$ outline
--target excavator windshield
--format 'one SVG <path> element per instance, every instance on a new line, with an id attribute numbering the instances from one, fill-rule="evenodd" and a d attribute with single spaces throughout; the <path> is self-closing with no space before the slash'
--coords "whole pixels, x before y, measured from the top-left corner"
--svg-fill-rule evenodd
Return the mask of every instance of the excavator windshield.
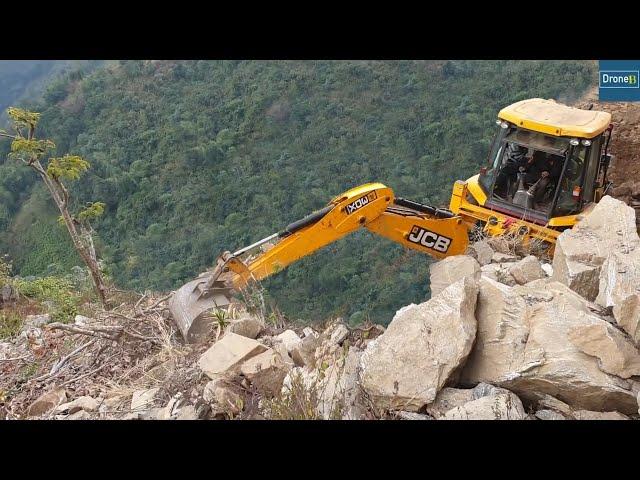
<path id="1" fill-rule="evenodd" d="M 586 145 L 566 137 L 559 137 L 519 128 L 501 121 L 500 131 L 496 137 L 489 159 L 489 165 L 481 172 L 479 180 L 489 199 L 490 205 L 519 216 L 529 216 L 531 220 L 545 221 L 555 214 L 567 215 L 576 211 L 580 206 L 579 201 L 585 163 L 588 154 Z"/>

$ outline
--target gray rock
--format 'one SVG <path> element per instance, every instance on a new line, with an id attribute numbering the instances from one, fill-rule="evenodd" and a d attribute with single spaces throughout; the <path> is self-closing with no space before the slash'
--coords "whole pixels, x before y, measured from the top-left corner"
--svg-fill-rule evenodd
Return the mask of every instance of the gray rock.
<path id="1" fill-rule="evenodd" d="M 510 392 L 496 395 L 484 396 L 453 409 L 445 413 L 441 420 L 524 420 L 527 415 L 519 398 L 514 394 Z"/>
<path id="2" fill-rule="evenodd" d="M 621 202 L 607 195 L 572 228 L 561 233 L 556 242 L 553 264 L 553 279 L 566 285 L 588 300 L 593 301 L 598 297 L 600 288 L 599 282 L 602 265 L 612 252 L 628 255 L 638 251 L 640 244 L 640 239 L 637 234 L 634 209 Z"/>
<path id="3" fill-rule="evenodd" d="M 627 336 L 609 323 L 600 321 L 593 321 L 585 324 L 573 326 L 568 330 L 567 335 L 572 344 L 586 354 L 597 358 L 599 368 L 603 371 L 626 379 L 635 376 L 640 376 L 640 353 Z"/>
<path id="4" fill-rule="evenodd" d="M 8 284 L 4 284 L 0 289 L 0 304 L 4 303 L 6 304 L 11 302 L 16 299 L 17 295 L 16 291 Z"/>
<path id="5" fill-rule="evenodd" d="M 247 360 L 241 365 L 240 370 L 241 374 L 246 378 L 263 394 L 271 397 L 276 395 L 281 391 L 284 379 L 290 368 L 274 350 L 270 349 L 262 353 Z"/>
<path id="6" fill-rule="evenodd" d="M 481 382 L 477 386 L 472 389 L 472 400 L 476 400 L 483 397 L 490 396 L 494 396 L 502 394 L 507 394 L 511 393 L 509 390 L 489 384 Z"/>
<path id="7" fill-rule="evenodd" d="M 602 266 L 598 286 L 600 290 L 595 302 L 605 307 L 612 307 L 613 315 L 618 325 L 627 332 L 636 344 L 640 344 L 640 248 L 636 248 L 628 253 L 612 252 L 604 262 Z"/>
<path id="8" fill-rule="evenodd" d="M 527 400 L 538 399 L 545 394 L 552 395 L 576 409 L 601 410 L 615 410 L 625 413 L 634 412 L 637 408 L 632 382 L 602 371 L 599 366 L 597 357 L 587 355 L 570 340 L 569 332 L 586 325 L 607 323 L 592 313 L 587 301 L 562 284 L 547 279 L 535 281 L 523 286 L 509 287 L 483 277 L 480 281 L 480 287 L 476 312 L 478 331 L 475 346 L 463 369 L 461 381 L 464 385 L 484 382 L 506 388 Z"/>
<path id="9" fill-rule="evenodd" d="M 276 336 L 276 340 L 282 342 L 286 349 L 288 353 L 292 352 L 301 342 L 303 340 L 292 330 L 285 330 L 285 331 Z"/>
<path id="10" fill-rule="evenodd" d="M 341 344 L 349 335 L 349 331 L 346 326 L 342 324 L 338 324 L 335 328 L 331 334 L 330 338 L 330 342 L 337 345 Z"/>
<path id="11" fill-rule="evenodd" d="M 49 314 L 41 314 L 39 315 L 28 315 L 23 322 L 22 331 L 26 331 L 30 329 L 40 328 L 51 321 Z"/>
<path id="12" fill-rule="evenodd" d="M 430 403 L 426 408 L 426 412 L 433 417 L 436 418 L 442 417 L 448 411 L 474 400 L 473 393 L 473 389 L 461 389 L 449 387 L 446 387 L 439 391 L 433 403 Z"/>
<path id="13" fill-rule="evenodd" d="M 566 420 L 566 418 L 561 414 L 555 411 L 551 410 L 546 410 L 542 409 L 544 410 L 539 410 L 535 413 L 535 417 L 536 417 L 541 420 Z"/>
<path id="14" fill-rule="evenodd" d="M 176 416 L 176 420 L 198 420 L 200 417 L 194 405 L 188 405 L 179 409 Z"/>
<path id="15" fill-rule="evenodd" d="M 363 393 L 358 381 L 360 359 L 363 353 L 362 351 L 354 347 L 350 347 L 345 360 L 344 369 L 342 373 L 341 384 L 343 392 L 343 401 L 344 407 L 343 420 L 359 420 L 364 418 L 366 411 L 364 404 Z"/>
<path id="16" fill-rule="evenodd" d="M 398 419 L 405 420 L 417 420 L 421 421 L 428 420 L 433 420 L 433 418 L 427 415 L 417 413 L 413 412 L 402 411 L 393 412 Z"/>
<path id="17" fill-rule="evenodd" d="M 474 342 L 476 331 L 476 320 L 474 314 L 478 289 L 477 281 L 471 277 L 464 277 L 424 303 L 418 305 L 412 304 L 399 310 L 385 332 L 368 345 L 361 359 L 361 385 L 377 407 L 382 409 L 416 411 L 435 400 L 437 392 L 441 389 L 449 378 L 465 361 Z"/>
<path id="18" fill-rule="evenodd" d="M 604 412 L 582 410 L 574 411 L 574 418 L 577 420 L 630 420 L 628 417 L 616 411 Z"/>
<path id="19" fill-rule="evenodd" d="M 480 240 L 470 245 L 469 249 L 471 254 L 478 262 L 482 266 L 486 265 L 492 262 L 494 251 L 486 240 Z"/>
<path id="20" fill-rule="evenodd" d="M 81 315 L 76 315 L 74 319 L 74 323 L 79 326 L 85 326 L 95 322 L 96 321 L 88 317 Z"/>
<path id="21" fill-rule="evenodd" d="M 139 411 L 146 410 L 152 407 L 154 403 L 156 396 L 160 390 L 160 388 L 152 388 L 150 389 L 138 390 L 134 392 L 132 396 L 130 409 L 133 411 Z"/>
<path id="22" fill-rule="evenodd" d="M 223 338 L 210 347 L 200 358 L 198 362 L 199 367 L 209 378 L 214 379 L 221 375 L 237 371 L 242 363 L 250 358 L 266 351 L 267 347 L 256 341 L 247 337 L 230 332 L 225 334 Z"/>
<path id="23" fill-rule="evenodd" d="M 311 368 L 315 368 L 315 354 L 316 350 L 321 344 L 319 335 L 314 332 L 304 337 L 300 343 L 291 351 L 291 356 L 296 366 L 302 367 L 306 366 Z"/>
<path id="24" fill-rule="evenodd" d="M 265 325 L 263 321 L 257 317 L 246 314 L 237 319 L 231 319 L 225 331 L 227 335 L 230 332 L 252 339 L 257 338 L 261 331 L 264 329 Z"/>
<path id="25" fill-rule="evenodd" d="M 431 264 L 430 267 L 430 286 L 432 299 L 450 285 L 465 277 L 471 277 L 476 280 L 479 279 L 481 272 L 480 264 L 473 257 L 466 255 L 455 255 Z"/>
<path id="26" fill-rule="evenodd" d="M 55 388 L 47 392 L 42 395 L 31 404 L 28 409 L 27 414 L 30 417 L 39 416 L 52 410 L 61 404 L 66 402 L 67 398 L 66 392 L 64 388 Z"/>
<path id="27" fill-rule="evenodd" d="M 99 405 L 99 401 L 89 396 L 82 396 L 72 401 L 60 405 L 54 409 L 54 413 L 61 413 L 66 412 L 69 414 L 73 414 L 81 410 L 88 412 L 97 412 Z"/>
<path id="28" fill-rule="evenodd" d="M 515 262 L 519 259 L 518 258 L 517 256 L 500 252 L 495 252 L 492 257 L 491 260 L 492 263 L 506 263 Z"/>
<path id="29" fill-rule="evenodd" d="M 211 415 L 216 416 L 223 415 L 231 417 L 238 415 L 244 409 L 244 401 L 237 388 L 232 385 L 225 380 L 218 378 L 207 383 L 204 390 L 203 397 L 206 402 L 211 406 Z"/>
<path id="30" fill-rule="evenodd" d="M 517 283 L 509 271 L 509 264 L 503 264 L 491 263 L 493 264 L 486 265 L 481 268 L 481 275 L 491 279 L 497 282 L 502 283 L 509 286 L 513 286 Z"/>
<path id="31" fill-rule="evenodd" d="M 546 274 L 542 268 L 538 259 L 534 255 L 530 255 L 515 263 L 509 268 L 509 272 L 518 284 L 525 284 L 546 277 Z"/>

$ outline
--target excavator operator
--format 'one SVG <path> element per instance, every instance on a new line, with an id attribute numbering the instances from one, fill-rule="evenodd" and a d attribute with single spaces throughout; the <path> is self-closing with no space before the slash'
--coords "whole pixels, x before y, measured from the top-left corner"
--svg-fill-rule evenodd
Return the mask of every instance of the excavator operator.
<path id="1" fill-rule="evenodd" d="M 527 166 L 527 156 L 528 148 L 514 143 L 509 143 L 505 152 L 506 158 L 505 163 L 500 170 L 497 176 L 495 184 L 495 193 L 503 197 L 506 197 L 509 182 L 515 181 L 519 169 Z"/>
<path id="2" fill-rule="evenodd" d="M 555 184 L 558 180 L 562 171 L 563 157 L 541 151 L 535 151 L 525 168 L 524 181 L 525 185 L 530 185 L 529 191 L 534 197 L 534 201 L 536 204 L 541 201 L 547 188 L 550 183 Z"/>

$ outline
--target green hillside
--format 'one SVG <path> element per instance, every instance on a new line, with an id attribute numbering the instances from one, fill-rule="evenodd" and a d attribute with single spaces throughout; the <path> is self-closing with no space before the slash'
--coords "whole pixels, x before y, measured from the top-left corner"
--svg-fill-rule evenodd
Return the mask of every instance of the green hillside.
<path id="1" fill-rule="evenodd" d="M 108 204 L 104 217 L 97 225 L 99 248 L 113 278 L 121 287 L 171 289 L 210 266 L 219 252 L 244 246 L 325 205 L 334 195 L 361 183 L 378 180 L 393 188 L 397 195 L 428 203 L 446 205 L 453 181 L 473 175 L 486 158 L 498 109 L 512 102 L 534 96 L 571 100 L 596 81 L 596 62 L 574 61 L 270 61 L 208 61 L 160 62 L 124 61 L 83 76 L 72 76 L 51 86 L 42 105 L 41 135 L 52 136 L 60 150 L 83 155 L 93 164 L 88 176 L 74 187 L 79 201 L 99 200 Z M 365 315 L 387 324 L 397 307 L 422 300 L 428 295 L 428 258 L 361 231 L 298 263 L 264 283 L 269 293 L 289 317 L 311 320 L 339 314 L 357 319 Z M 37 274 L 54 263 L 67 270 L 78 260 L 66 252 L 64 233 L 51 217 L 32 173 L 9 163 L 0 166 L 0 233 L 0 252 L 8 251 L 21 275 Z M 8 142 L 1 142 L 0 157 L 6 158 Z"/>
<path id="2" fill-rule="evenodd" d="M 27 103 L 32 103 L 41 99 L 43 93 L 50 82 L 60 76 L 76 71 L 89 72 L 102 65 L 105 61 L 97 60 L 90 61 L 47 60 L 0 60 L 0 126 L 6 123 L 6 108 L 13 105 Z"/>

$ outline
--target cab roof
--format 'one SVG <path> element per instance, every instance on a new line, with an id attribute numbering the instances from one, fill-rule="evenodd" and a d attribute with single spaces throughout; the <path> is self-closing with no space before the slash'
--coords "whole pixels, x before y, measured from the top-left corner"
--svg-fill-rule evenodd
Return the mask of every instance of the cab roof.
<path id="1" fill-rule="evenodd" d="M 606 112 L 580 109 L 564 105 L 548 99 L 535 98 L 518 102 L 502 109 L 497 116 L 501 119 L 510 122 L 519 127 L 555 136 L 566 136 L 584 138 L 593 138 L 607 129 L 611 120 L 611 114 Z"/>

